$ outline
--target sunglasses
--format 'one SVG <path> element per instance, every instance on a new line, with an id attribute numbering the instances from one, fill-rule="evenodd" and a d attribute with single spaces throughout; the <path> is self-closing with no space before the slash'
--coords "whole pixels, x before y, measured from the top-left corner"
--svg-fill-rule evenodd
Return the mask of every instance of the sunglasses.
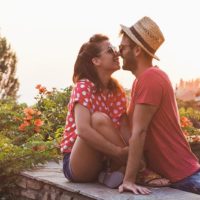
<path id="1" fill-rule="evenodd" d="M 111 45 L 108 47 L 108 48 L 100 52 L 100 54 L 107 53 L 116 55 L 114 54 L 118 54 L 117 48 L 115 46 Z"/>

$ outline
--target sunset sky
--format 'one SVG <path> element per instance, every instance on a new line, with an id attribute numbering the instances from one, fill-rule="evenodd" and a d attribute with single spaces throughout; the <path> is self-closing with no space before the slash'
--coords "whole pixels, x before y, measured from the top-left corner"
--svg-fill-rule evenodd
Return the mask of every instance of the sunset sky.
<path id="1" fill-rule="evenodd" d="M 0 14 L 0 35 L 6 38 L 12 48 L 16 53 L 18 59 L 17 68 L 17 76 L 20 82 L 20 88 L 19 93 L 20 97 L 19 101 L 34 104 L 34 97 L 37 92 L 35 88 L 36 84 L 41 84 L 45 86 L 49 89 L 53 87 L 59 88 L 64 88 L 72 84 L 71 78 L 73 71 L 73 65 L 80 47 L 85 42 L 95 33 L 102 33 L 108 35 L 114 45 L 118 46 L 120 39 L 118 35 L 120 28 L 120 24 L 130 26 L 145 15 L 151 17 L 160 27 L 165 37 L 166 41 L 157 52 L 160 62 L 153 62 L 162 69 L 167 72 L 174 85 L 179 82 L 180 78 L 187 80 L 194 78 L 200 77 L 200 21 L 199 23 L 200 16 L 198 0 L 169 0 L 165 1 L 159 0 L 125 0 L 121 1 L 113 0 L 75 0 L 71 1 L 65 0 L 0 0 L 1 11 Z M 125 88 L 130 88 L 134 77 L 131 73 L 120 70 L 113 75 L 119 80 Z"/>

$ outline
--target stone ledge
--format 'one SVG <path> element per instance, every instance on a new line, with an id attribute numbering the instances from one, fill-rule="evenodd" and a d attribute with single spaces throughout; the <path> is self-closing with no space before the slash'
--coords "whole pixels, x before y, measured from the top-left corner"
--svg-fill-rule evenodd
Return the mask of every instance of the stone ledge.
<path id="1" fill-rule="evenodd" d="M 193 200 L 199 200 L 200 196 L 192 193 L 185 192 L 167 187 L 159 188 L 152 188 L 152 194 L 148 195 L 134 195 L 128 192 L 120 194 L 118 192 L 116 189 L 110 189 L 103 186 L 97 183 L 90 183 L 78 184 L 68 182 L 64 176 L 62 172 L 62 163 L 49 162 L 45 165 L 36 168 L 36 169 L 29 171 L 25 171 L 21 173 L 20 181 L 17 182 L 18 187 L 17 191 L 12 191 L 19 197 L 20 195 L 22 199 L 53 200 L 89 200 L 93 199 L 98 200 L 184 200 L 188 199 Z"/>

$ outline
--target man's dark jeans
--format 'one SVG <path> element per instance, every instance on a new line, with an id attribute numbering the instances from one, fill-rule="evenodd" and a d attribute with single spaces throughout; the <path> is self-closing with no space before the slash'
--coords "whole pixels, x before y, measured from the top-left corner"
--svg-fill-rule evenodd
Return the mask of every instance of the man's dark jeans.
<path id="1" fill-rule="evenodd" d="M 199 171 L 194 174 L 178 182 L 172 184 L 171 187 L 177 189 L 185 191 L 194 193 L 199 194 L 200 194 L 200 171 Z"/>

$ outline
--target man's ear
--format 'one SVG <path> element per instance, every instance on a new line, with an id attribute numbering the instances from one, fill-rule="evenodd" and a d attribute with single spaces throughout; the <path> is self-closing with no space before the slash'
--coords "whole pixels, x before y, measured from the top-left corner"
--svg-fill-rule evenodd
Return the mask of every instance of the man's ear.
<path id="1" fill-rule="evenodd" d="M 134 46 L 134 50 L 135 56 L 139 56 L 141 54 L 142 50 L 143 49 L 139 46 L 136 46 L 135 48 Z"/>
<path id="2" fill-rule="evenodd" d="M 92 57 L 92 63 L 97 66 L 100 65 L 100 59 L 98 57 L 94 57 L 93 59 Z"/>

